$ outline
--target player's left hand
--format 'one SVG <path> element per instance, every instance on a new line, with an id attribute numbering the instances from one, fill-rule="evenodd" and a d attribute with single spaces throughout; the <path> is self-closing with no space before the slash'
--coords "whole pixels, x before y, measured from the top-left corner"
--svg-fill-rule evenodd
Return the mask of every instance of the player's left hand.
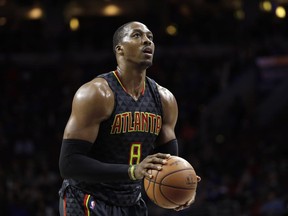
<path id="1" fill-rule="evenodd" d="M 193 197 L 188 202 L 183 205 L 179 206 L 174 209 L 176 211 L 180 211 L 189 207 L 191 207 L 189 206 L 195 202 L 196 192 L 195 192 Z M 197 176 L 197 182 L 200 182 L 201 181 L 201 177 L 199 176 Z"/>

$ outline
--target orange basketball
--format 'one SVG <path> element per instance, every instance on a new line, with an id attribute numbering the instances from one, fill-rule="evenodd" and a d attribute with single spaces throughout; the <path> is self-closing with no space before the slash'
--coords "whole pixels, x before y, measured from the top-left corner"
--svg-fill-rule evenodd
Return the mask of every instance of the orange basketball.
<path id="1" fill-rule="evenodd" d="M 197 176 L 194 169 L 190 163 L 184 159 L 180 157 L 176 156 L 172 156 L 168 159 L 167 164 L 162 166 L 162 170 L 159 171 L 155 170 L 148 170 L 154 176 L 150 179 L 146 177 L 144 179 L 144 188 L 147 195 L 155 204 L 163 208 L 169 209 L 173 209 L 179 206 L 183 205 L 192 199 L 196 192 L 197 184 Z"/>

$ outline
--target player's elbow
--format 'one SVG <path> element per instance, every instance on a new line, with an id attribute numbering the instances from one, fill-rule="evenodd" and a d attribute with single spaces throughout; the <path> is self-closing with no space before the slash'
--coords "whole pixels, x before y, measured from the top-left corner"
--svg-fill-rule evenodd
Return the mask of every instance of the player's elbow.
<path id="1" fill-rule="evenodd" d="M 69 158 L 65 157 L 60 157 L 59 162 L 59 168 L 60 174 L 63 179 L 67 179 L 71 177 L 71 171 L 69 170 L 72 170 L 68 167 L 70 167 L 69 164 Z"/>
<path id="2" fill-rule="evenodd" d="M 60 154 L 59 163 L 59 169 L 61 177 L 65 179 L 72 178 L 78 178 L 84 173 L 85 175 L 85 168 L 83 171 L 83 168 L 87 167 L 87 159 L 85 158 L 89 151 L 92 145 L 92 143 L 86 141 L 80 140 L 63 140 Z"/>

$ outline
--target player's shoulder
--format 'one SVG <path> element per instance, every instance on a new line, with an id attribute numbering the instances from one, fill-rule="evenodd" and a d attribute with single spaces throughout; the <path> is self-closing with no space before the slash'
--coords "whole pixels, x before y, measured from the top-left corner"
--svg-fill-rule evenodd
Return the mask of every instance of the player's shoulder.
<path id="1" fill-rule="evenodd" d="M 157 83 L 156 83 L 158 90 L 159 93 L 161 98 L 162 102 L 171 102 L 175 103 L 176 102 L 175 98 L 173 94 L 170 90 L 165 87 L 162 86 Z"/>
<path id="2" fill-rule="evenodd" d="M 106 80 L 100 77 L 97 77 L 85 83 L 81 86 L 80 87 L 75 94 L 75 99 L 86 100 L 98 101 L 101 100 L 109 100 L 111 97 L 113 100 L 113 93 Z"/>

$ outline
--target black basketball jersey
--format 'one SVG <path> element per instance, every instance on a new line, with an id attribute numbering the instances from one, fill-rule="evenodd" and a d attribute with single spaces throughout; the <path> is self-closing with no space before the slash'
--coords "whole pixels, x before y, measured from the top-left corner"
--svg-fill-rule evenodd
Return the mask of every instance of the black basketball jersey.
<path id="1" fill-rule="evenodd" d="M 137 164 L 152 152 L 154 143 L 161 129 L 162 121 L 162 106 L 159 93 L 155 81 L 147 77 L 145 80 L 145 87 L 140 97 L 136 100 L 126 92 L 118 76 L 116 71 L 103 74 L 97 77 L 103 78 L 107 81 L 114 94 L 115 100 L 115 104 L 113 112 L 109 119 L 101 123 L 96 141 L 93 145 L 90 156 L 95 159 L 105 163 L 130 164 L 128 165 Z M 117 181 L 90 185 L 81 183 L 81 188 L 98 198 L 113 204 L 121 206 L 133 205 L 139 198 L 141 194 L 141 181 Z"/>
<path id="2" fill-rule="evenodd" d="M 145 88 L 138 100 L 135 100 L 126 92 L 119 79 L 116 72 L 111 72 L 109 73 L 98 76 L 106 79 L 115 96 L 115 105 L 114 110 L 110 118 L 101 124 L 96 142 L 95 143 L 92 156 L 103 162 L 112 163 L 130 164 L 130 165 L 138 163 L 150 153 L 156 138 L 160 131 L 162 122 L 162 108 L 159 93 L 156 85 L 154 81 L 146 77 Z"/>

